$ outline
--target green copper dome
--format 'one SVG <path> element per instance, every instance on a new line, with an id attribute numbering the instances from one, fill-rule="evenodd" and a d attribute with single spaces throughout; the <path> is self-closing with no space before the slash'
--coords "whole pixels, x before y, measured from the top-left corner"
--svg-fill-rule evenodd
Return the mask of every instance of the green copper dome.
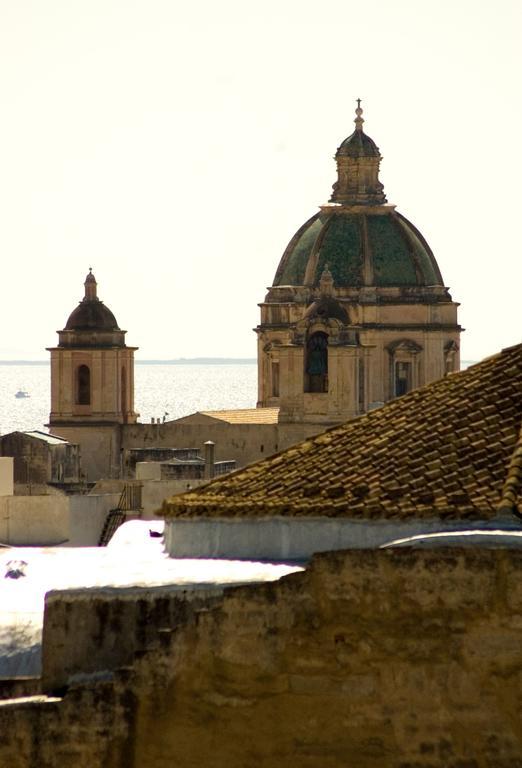
<path id="1" fill-rule="evenodd" d="M 333 204 L 324 206 L 298 230 L 285 250 L 274 279 L 273 286 L 300 286 L 317 287 L 325 267 L 329 268 L 335 289 L 350 289 L 362 287 L 391 288 L 410 288 L 443 287 L 443 281 L 432 251 L 420 232 L 392 206 L 387 205 L 383 186 L 379 179 L 380 152 L 374 141 L 364 133 L 361 103 L 358 98 L 355 121 L 355 131 L 341 143 L 336 152 L 337 177 L 330 200 Z"/>
<path id="2" fill-rule="evenodd" d="M 287 247 L 278 268 L 273 285 L 304 285 L 317 286 L 326 264 L 330 269 L 336 288 L 346 288 L 370 285 L 383 287 L 396 286 L 443 286 L 442 278 L 431 249 L 421 234 L 404 216 L 390 208 L 383 212 L 351 212 L 347 209 L 329 212 L 324 210 L 312 217 L 300 228 Z"/>

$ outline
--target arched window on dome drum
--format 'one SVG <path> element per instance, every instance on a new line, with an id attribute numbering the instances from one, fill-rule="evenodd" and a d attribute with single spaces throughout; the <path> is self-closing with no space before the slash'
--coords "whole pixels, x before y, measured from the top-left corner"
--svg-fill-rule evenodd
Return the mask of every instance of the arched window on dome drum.
<path id="1" fill-rule="evenodd" d="M 91 393 L 90 370 L 87 365 L 80 365 L 77 370 L 77 380 L 76 403 L 80 405 L 90 405 L 91 401 Z"/>
<path id="2" fill-rule="evenodd" d="M 314 333 L 308 338 L 306 346 L 305 373 L 304 391 L 311 393 L 324 393 L 328 392 L 328 335 L 320 331 Z"/>

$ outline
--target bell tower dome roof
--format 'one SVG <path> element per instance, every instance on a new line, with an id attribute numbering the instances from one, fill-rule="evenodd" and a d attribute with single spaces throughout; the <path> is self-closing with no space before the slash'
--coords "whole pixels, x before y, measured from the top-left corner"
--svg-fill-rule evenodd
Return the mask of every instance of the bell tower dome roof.
<path id="1" fill-rule="evenodd" d="M 112 311 L 97 297 L 97 281 L 90 267 L 84 282 L 84 297 L 70 314 L 63 330 L 59 331 L 59 347 L 125 347 L 125 331 L 121 330 Z"/>
<path id="2" fill-rule="evenodd" d="M 70 315 L 65 326 L 65 330 L 86 331 L 84 330 L 120 331 L 115 317 L 109 308 L 104 305 L 97 296 L 97 283 L 91 267 L 84 282 L 85 294 L 83 299 Z"/>

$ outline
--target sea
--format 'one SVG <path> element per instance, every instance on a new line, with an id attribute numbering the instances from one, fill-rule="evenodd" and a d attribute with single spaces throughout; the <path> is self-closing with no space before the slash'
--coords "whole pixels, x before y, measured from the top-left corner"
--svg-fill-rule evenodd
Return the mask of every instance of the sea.
<path id="1" fill-rule="evenodd" d="M 202 410 L 234 409 L 255 407 L 257 398 L 257 366 L 256 361 L 199 363 L 189 362 L 155 362 L 135 361 L 135 410 L 140 414 L 139 419 L 142 423 L 150 422 L 152 418 L 169 421 Z M 0 363 L 0 434 L 7 434 L 13 431 L 44 430 L 49 417 L 50 405 L 50 364 L 45 362 L 31 363 Z M 17 391 L 25 391 L 29 397 L 15 398 Z M 474 361 L 462 361 L 462 368 L 468 367 Z"/>
<path id="2" fill-rule="evenodd" d="M 172 420 L 202 410 L 212 410 L 255 407 L 257 398 L 257 364 L 253 361 L 229 363 L 153 362 L 135 361 L 135 410 L 140 414 L 139 421 L 145 423 L 155 419 Z M 50 364 L 45 362 L 27 363 L 0 363 L 0 434 L 38 429 L 46 431 L 44 425 L 48 422 L 50 407 Z M 17 391 L 25 391 L 29 397 L 15 398 Z"/>

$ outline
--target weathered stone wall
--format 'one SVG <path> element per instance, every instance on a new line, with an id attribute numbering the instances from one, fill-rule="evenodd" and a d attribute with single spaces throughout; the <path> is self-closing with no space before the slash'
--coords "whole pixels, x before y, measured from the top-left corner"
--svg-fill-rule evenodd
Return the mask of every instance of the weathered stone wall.
<path id="1" fill-rule="evenodd" d="M 210 606 L 224 591 L 220 586 L 188 589 L 181 586 L 158 586 L 145 589 L 137 587 L 121 588 L 99 588 L 50 592 L 46 596 L 42 648 L 42 690 L 51 693 L 64 687 L 74 675 L 90 675 L 113 670 L 131 663 L 136 653 L 156 645 L 159 632 L 178 626 L 186 621 L 187 611 L 203 604 Z"/>
<path id="2" fill-rule="evenodd" d="M 403 550 L 337 552 L 317 556 L 309 570 L 276 583 L 229 589 L 220 603 L 203 611 L 187 611 L 183 623 L 175 631 L 163 634 L 163 644 L 135 659 L 132 671 L 72 686 L 63 699 L 0 704 L 0 764 L 13 768 L 73 766 L 77 768 L 202 768 L 282 768 L 517 768 L 522 765 L 522 552 L 505 550 Z"/>
<path id="3" fill-rule="evenodd" d="M 51 461 L 49 445 L 43 441 L 33 439 L 21 432 L 13 432 L 0 438 L 0 451 L 2 455 L 14 458 L 14 483 L 45 483 L 51 480 Z"/>
<path id="4" fill-rule="evenodd" d="M 278 584 L 232 590 L 219 611 L 204 614 L 176 640 L 170 683 L 160 693 L 143 699 L 138 718 L 136 765 L 166 768 L 174 754 L 179 768 L 212 763 L 213 768 L 248 766 L 352 767 L 357 768 L 504 768 L 522 765 L 522 727 L 519 715 L 522 702 L 522 553 L 510 551 L 398 551 L 334 553 L 318 557 L 309 572 L 288 577 Z M 144 738 L 154 725 L 155 739 Z"/>
<path id="5" fill-rule="evenodd" d="M 41 694 L 41 681 L 40 677 L 26 675 L 28 676 L 12 677 L 14 678 L 4 677 L 0 677 L 0 699 L 13 699 Z"/>

